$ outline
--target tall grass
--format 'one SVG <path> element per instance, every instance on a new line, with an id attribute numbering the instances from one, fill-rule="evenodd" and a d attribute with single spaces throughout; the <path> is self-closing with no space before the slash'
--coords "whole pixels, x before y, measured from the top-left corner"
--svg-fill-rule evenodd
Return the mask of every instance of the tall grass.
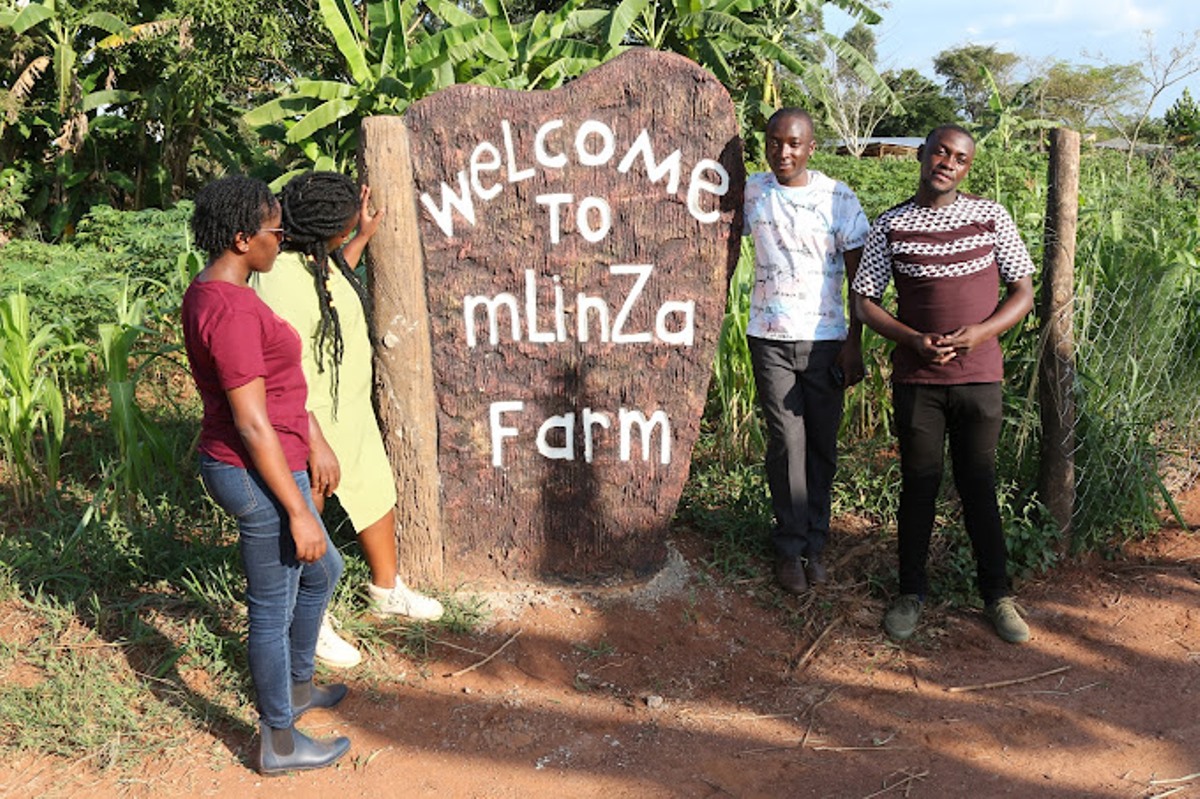
<path id="1" fill-rule="evenodd" d="M 131 297 L 128 281 L 116 307 L 116 321 L 101 323 L 98 330 L 100 360 L 107 378 L 106 383 L 109 399 L 109 426 L 117 446 L 117 460 L 114 466 L 121 492 L 126 498 L 149 493 L 163 469 L 172 467 L 168 442 L 160 428 L 139 406 L 136 395 L 137 381 L 149 361 L 134 365 L 135 345 L 140 337 L 155 335 L 153 331 L 143 325 L 147 315 L 147 301 L 145 297 Z"/>
<path id="2" fill-rule="evenodd" d="M 1079 500 L 1075 518 L 1079 543 L 1092 547 L 1157 528 L 1159 509 L 1170 505 L 1170 493 L 1160 477 L 1161 455 L 1173 447 L 1192 448 L 1200 441 L 1194 431 L 1200 419 L 1196 398 L 1200 383 L 1200 341 L 1196 328 L 1200 303 L 1200 217 L 1193 204 L 1143 173 L 1128 181 L 1111 181 L 1105 172 L 1092 174 L 1091 190 L 1080 220 L 1082 248 L 1077 259 L 1076 320 L 1079 384 L 1077 388 Z"/>
<path id="3" fill-rule="evenodd" d="M 61 371 L 71 366 L 70 357 L 78 352 L 79 346 L 67 343 L 53 323 L 35 324 L 28 297 L 19 290 L 8 295 L 0 304 L 0 457 L 10 474 L 11 489 L 18 509 L 24 508 L 57 483 L 66 424 L 64 394 L 60 378 Z"/>

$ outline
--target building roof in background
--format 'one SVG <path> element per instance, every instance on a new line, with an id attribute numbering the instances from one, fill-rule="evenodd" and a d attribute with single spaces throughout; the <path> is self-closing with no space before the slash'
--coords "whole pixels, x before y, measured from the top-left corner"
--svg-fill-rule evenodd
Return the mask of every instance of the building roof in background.
<path id="1" fill-rule="evenodd" d="M 924 137 L 865 137 L 857 140 L 863 147 L 863 157 L 909 157 L 914 156 L 919 146 L 924 142 Z M 849 154 L 849 149 L 844 140 L 838 140 L 835 144 L 837 154 Z"/>

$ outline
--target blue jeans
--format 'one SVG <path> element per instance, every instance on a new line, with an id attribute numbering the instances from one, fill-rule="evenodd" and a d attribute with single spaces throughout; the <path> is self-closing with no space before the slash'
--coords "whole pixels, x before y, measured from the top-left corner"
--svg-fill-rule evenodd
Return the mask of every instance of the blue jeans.
<path id="1" fill-rule="evenodd" d="M 246 578 L 246 600 L 248 612 L 248 658 L 261 720 L 274 729 L 292 727 L 291 684 L 310 680 L 314 672 L 314 652 L 323 615 L 344 567 L 343 559 L 326 534 L 326 553 L 314 563 L 297 561 L 286 514 L 256 471 L 248 470 L 201 455 L 201 475 L 208 492 L 217 503 L 238 521 L 239 546 Z M 304 470 L 292 474 L 312 509 L 310 479 Z"/>

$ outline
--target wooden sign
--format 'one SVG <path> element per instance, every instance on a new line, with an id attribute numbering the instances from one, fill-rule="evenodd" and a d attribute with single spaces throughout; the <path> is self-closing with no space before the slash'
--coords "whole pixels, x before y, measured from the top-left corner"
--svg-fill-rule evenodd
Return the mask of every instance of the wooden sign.
<path id="1" fill-rule="evenodd" d="M 424 268 L 436 411 L 442 535 L 448 573 L 463 576 L 553 576 L 581 579 L 652 571 L 665 560 L 665 536 L 688 473 L 724 314 L 728 276 L 737 262 L 743 173 L 741 144 L 732 102 L 719 82 L 692 62 L 675 55 L 636 49 L 554 92 L 519 92 L 469 85 L 451 87 L 410 106 L 405 116 Z"/>

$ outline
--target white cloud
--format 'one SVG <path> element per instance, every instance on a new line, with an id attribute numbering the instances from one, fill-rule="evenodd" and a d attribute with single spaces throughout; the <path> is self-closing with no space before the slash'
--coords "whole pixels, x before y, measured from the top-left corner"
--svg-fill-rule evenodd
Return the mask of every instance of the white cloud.
<path id="1" fill-rule="evenodd" d="M 990 17 L 991 25 L 1006 30 L 1025 29 L 1035 34 L 1038 28 L 1053 28 L 1073 38 L 1098 35 L 1102 36 L 1146 30 L 1162 30 L 1179 17 L 1196 16 L 1195 5 L 1193 1 L 1165 0 L 1157 2 L 1132 2 L 1128 0 L 1054 0 L 1050 2 L 1031 0 L 1007 3 L 1004 13 Z"/>

